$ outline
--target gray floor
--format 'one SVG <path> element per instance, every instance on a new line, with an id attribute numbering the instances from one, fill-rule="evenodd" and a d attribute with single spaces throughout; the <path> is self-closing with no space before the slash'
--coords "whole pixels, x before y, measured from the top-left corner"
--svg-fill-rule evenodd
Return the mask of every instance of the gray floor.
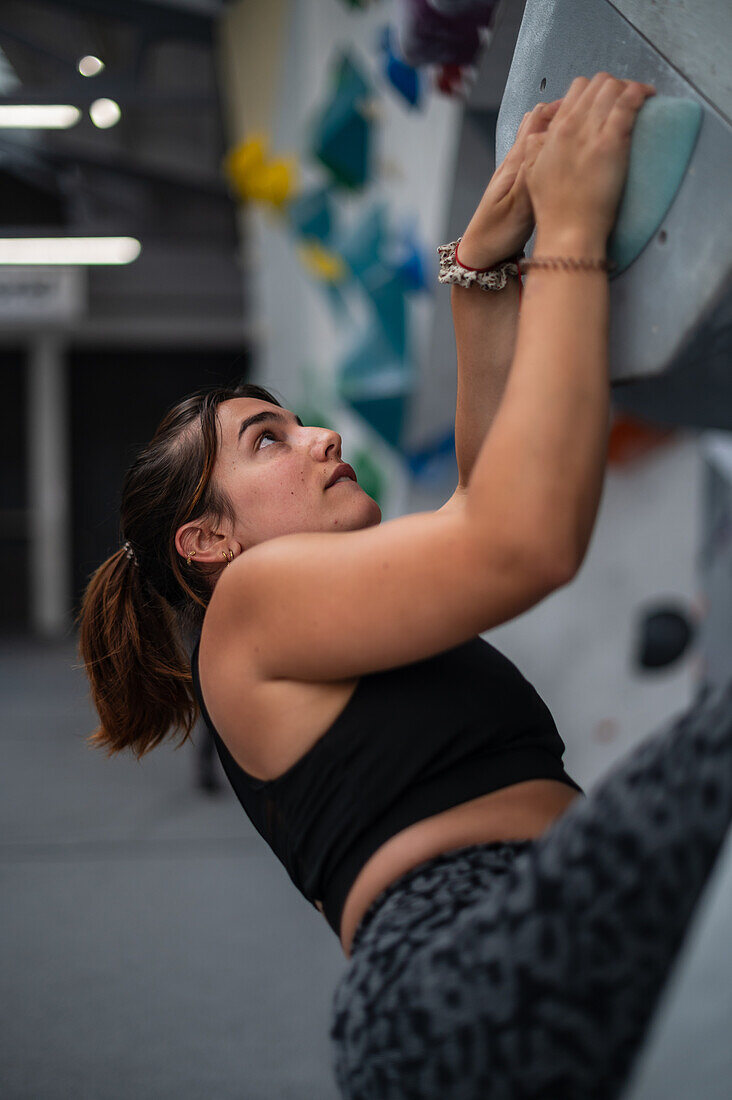
<path id="1" fill-rule="evenodd" d="M 74 646 L 44 647 L 7 639 L 0 643 L 3 755 L 0 936 L 3 946 L 0 1046 L 4 1098 L 15 1100 L 102 1100 L 204 1097 L 291 1100 L 337 1096 L 330 1069 L 327 1030 L 330 996 L 346 959 L 324 919 L 292 889 L 288 877 L 250 826 L 227 788 L 218 797 L 195 789 L 195 755 L 191 746 L 160 747 L 142 761 L 113 759 L 85 748 L 84 739 L 94 726 L 82 672 L 72 670 Z"/>
<path id="2" fill-rule="evenodd" d="M 10 1100 L 145 1100 L 160 1099 L 329 1100 L 336 1097 L 327 1038 L 331 992 L 346 962 L 323 918 L 296 893 L 283 869 L 253 831 L 228 788 L 215 796 L 196 789 L 194 748 L 162 745 L 140 763 L 90 751 L 83 742 L 95 722 L 71 641 L 57 647 L 0 639 L 0 697 L 2 701 L 2 819 L 0 939 L 3 949 L 0 1044 L 2 1095 Z M 690 661 L 643 678 L 627 662 L 633 612 L 642 596 L 691 591 L 698 462 L 694 443 L 683 443 L 652 459 L 632 476 L 610 473 L 591 550 L 579 578 L 523 617 L 487 635 L 515 661 L 547 701 L 567 744 L 566 767 L 586 788 L 639 738 L 687 702 L 693 681 Z M 727 1100 L 731 1076 L 732 962 L 730 955 L 732 863 L 728 842 L 699 909 L 625 1100 Z"/>

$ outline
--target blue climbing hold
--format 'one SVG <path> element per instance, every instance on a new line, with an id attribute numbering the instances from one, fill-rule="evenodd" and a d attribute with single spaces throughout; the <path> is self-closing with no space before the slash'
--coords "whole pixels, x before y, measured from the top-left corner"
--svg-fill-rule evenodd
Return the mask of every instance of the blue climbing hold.
<path id="1" fill-rule="evenodd" d="M 607 256 L 617 265 L 610 277 L 616 277 L 634 261 L 661 225 L 678 191 L 690 161 L 702 122 L 702 106 L 692 99 L 657 95 L 647 99 L 637 114 L 632 135 L 628 171 L 614 226 L 607 243 Z"/>

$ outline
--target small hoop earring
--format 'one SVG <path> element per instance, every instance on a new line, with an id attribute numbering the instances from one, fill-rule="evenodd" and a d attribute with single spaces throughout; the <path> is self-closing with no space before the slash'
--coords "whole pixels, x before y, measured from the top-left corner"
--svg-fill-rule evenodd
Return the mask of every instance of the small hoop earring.
<path id="1" fill-rule="evenodd" d="M 186 565 L 190 566 L 191 562 L 191 559 L 196 556 L 196 551 L 194 550 L 190 552 L 186 558 Z"/>
<path id="2" fill-rule="evenodd" d="M 223 556 L 226 560 L 227 565 L 231 563 L 234 559 L 234 554 L 233 550 L 229 549 L 228 551 L 221 551 Z"/>

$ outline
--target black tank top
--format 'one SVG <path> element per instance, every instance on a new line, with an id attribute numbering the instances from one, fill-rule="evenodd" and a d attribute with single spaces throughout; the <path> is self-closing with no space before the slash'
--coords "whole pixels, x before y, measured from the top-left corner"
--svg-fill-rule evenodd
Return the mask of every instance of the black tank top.
<path id="1" fill-rule="evenodd" d="M 343 711 L 310 749 L 282 775 L 266 782 L 250 775 L 238 765 L 213 726 L 202 697 L 198 669 L 198 640 L 191 661 L 195 694 L 229 782 L 253 825 L 279 858 L 297 888 L 311 904 L 320 898 L 330 928 L 340 937 L 341 914 L 349 889 L 371 855 L 390 837 L 415 822 L 502 787 L 536 778 L 556 779 L 584 793 L 566 773 L 562 761 L 565 746 L 549 710 L 535 689 L 508 658 L 479 636 L 456 647 L 416 662 L 362 676 Z"/>

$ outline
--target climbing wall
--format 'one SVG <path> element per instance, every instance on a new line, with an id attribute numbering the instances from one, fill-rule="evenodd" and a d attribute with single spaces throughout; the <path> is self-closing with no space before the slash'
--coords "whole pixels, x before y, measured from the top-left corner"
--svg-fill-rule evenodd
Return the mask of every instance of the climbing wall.
<path id="1" fill-rule="evenodd" d="M 521 117 L 538 102 L 562 97 L 574 76 L 605 70 L 623 78 L 653 82 L 658 94 L 640 110 L 634 131 L 629 172 L 615 230 L 608 243 L 609 256 L 619 261 L 619 271 L 610 278 L 611 300 L 610 353 L 614 400 L 625 409 L 660 423 L 732 430 L 731 322 L 732 318 L 732 190 L 729 186 L 732 152 L 728 51 L 732 33 L 732 4 L 706 3 L 701 10 L 682 3 L 654 5 L 626 2 L 615 6 L 604 0 L 527 0 L 498 117 L 495 162 L 500 163 L 513 142 Z"/>

